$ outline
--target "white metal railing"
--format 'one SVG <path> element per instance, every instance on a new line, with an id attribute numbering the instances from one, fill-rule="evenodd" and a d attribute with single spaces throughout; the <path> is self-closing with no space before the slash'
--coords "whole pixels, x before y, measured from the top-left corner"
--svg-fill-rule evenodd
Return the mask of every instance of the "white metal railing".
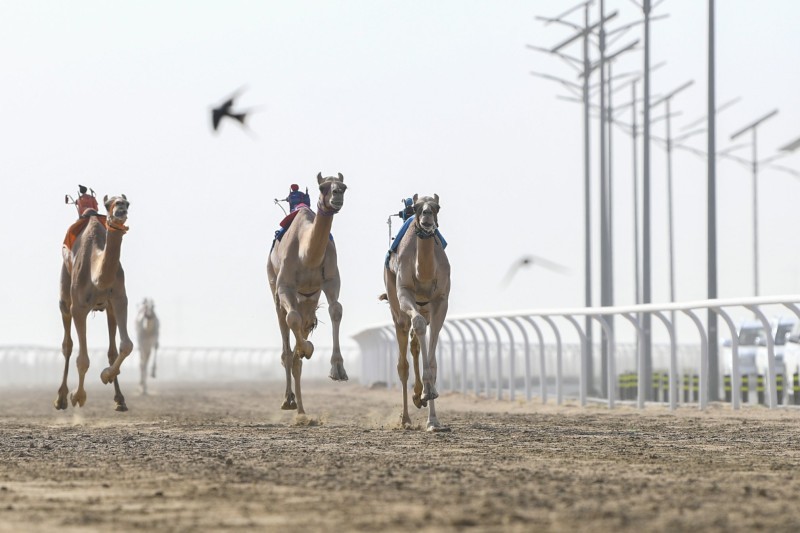
<path id="1" fill-rule="evenodd" d="M 741 382 L 737 324 L 743 313 L 760 321 L 767 332 L 773 330 L 766 313 L 789 314 L 800 322 L 800 295 L 774 296 L 596 308 L 550 309 L 447 317 L 437 351 L 438 375 L 444 387 L 466 393 L 470 384 L 475 394 L 481 390 L 490 395 L 492 366 L 497 399 L 503 399 L 506 390 L 510 401 L 515 399 L 518 377 L 522 378 L 526 399 L 531 401 L 533 380 L 538 377 L 539 395 L 543 403 L 548 401 L 550 383 L 554 384 L 557 404 L 563 403 L 566 385 L 578 384 L 574 393 L 583 407 L 589 400 L 593 376 L 589 375 L 589 353 L 598 354 L 598 345 L 589 350 L 587 333 L 575 317 L 591 317 L 604 334 L 607 361 L 605 367 L 605 400 L 611 409 L 617 400 L 618 337 L 627 323 L 636 340 L 631 349 L 634 353 L 637 391 L 636 406 L 644 408 L 651 379 L 645 362 L 643 316 L 650 314 L 653 324 L 663 324 L 663 330 L 652 326 L 651 334 L 666 333 L 667 343 L 653 343 L 653 361 L 660 352 L 661 366 L 668 370 L 668 405 L 673 410 L 679 403 L 680 369 L 699 372 L 698 408 L 705 409 L 709 400 L 708 326 L 698 315 L 698 311 L 712 311 L 721 319 L 720 332 L 727 330 L 730 339 L 731 403 L 733 410 L 741 407 Z M 394 326 L 389 323 L 366 328 L 353 337 L 361 351 L 361 375 L 363 383 L 381 381 L 392 387 L 397 381 L 395 368 L 398 352 Z M 775 339 L 767 334 L 766 403 L 771 409 L 778 406 L 775 348 Z M 678 345 L 676 324 L 687 323 L 695 340 Z M 534 373 L 532 362 L 533 346 L 538 344 L 538 372 Z M 786 382 L 785 402 L 794 393 Z M 576 344 L 564 343 L 567 337 L 577 338 Z M 572 365 L 572 370 L 565 375 L 564 364 Z M 712 378 L 721 383 L 722 371 Z M 520 362 L 524 365 L 521 377 L 517 367 Z M 723 362 L 723 350 L 719 351 L 719 362 Z"/>

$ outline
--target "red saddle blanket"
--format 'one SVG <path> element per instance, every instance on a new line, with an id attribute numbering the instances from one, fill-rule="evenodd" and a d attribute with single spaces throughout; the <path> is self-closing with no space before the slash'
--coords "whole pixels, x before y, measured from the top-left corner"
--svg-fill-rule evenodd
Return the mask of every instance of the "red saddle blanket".
<path id="1" fill-rule="evenodd" d="M 85 228 L 88 224 L 91 217 L 82 217 L 73 223 L 67 231 L 64 241 L 64 245 L 70 250 L 71 250 L 78 236 Z M 98 217 L 103 224 L 106 225 L 106 216 L 97 214 L 92 216 Z"/>
<path id="2" fill-rule="evenodd" d="M 284 229 L 288 229 L 288 228 L 291 224 L 293 220 L 297 215 L 299 211 L 299 209 L 295 209 L 297 210 L 293 211 L 286 216 L 284 218 L 280 223 L 280 227 Z"/>

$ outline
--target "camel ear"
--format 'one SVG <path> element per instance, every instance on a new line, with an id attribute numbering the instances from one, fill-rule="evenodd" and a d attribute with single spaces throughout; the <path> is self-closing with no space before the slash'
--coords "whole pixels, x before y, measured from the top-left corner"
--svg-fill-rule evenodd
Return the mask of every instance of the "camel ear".
<path id="1" fill-rule="evenodd" d="M 121 194 L 121 197 L 126 200 L 127 200 L 127 198 L 125 194 Z"/>
<path id="2" fill-rule="evenodd" d="M 415 193 L 413 196 L 413 202 L 416 203 L 418 198 L 418 194 Z"/>
<path id="3" fill-rule="evenodd" d="M 108 195 L 104 195 L 103 202 L 105 204 L 107 204 L 108 200 Z"/>
<path id="4" fill-rule="evenodd" d="M 439 198 L 438 194 L 434 193 L 434 200 L 437 205 L 439 204 Z"/>
<path id="5" fill-rule="evenodd" d="M 322 172 L 318 173 L 317 178 L 318 184 L 321 184 L 324 180 L 321 173 Z"/>
<path id="6" fill-rule="evenodd" d="M 339 180 L 343 182 L 344 180 L 344 178 L 342 174 L 340 173 L 338 173 Z"/>

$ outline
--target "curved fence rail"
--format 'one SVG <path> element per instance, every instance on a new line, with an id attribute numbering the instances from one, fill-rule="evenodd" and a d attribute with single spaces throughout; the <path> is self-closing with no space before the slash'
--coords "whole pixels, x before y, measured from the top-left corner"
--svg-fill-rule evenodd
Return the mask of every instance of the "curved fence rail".
<path id="1" fill-rule="evenodd" d="M 161 347 L 156 355 L 157 377 L 155 383 L 162 381 L 197 381 L 280 380 L 285 379 L 285 372 L 281 364 L 281 348 L 225 348 L 189 347 Z M 59 385 L 64 368 L 64 359 L 59 348 L 28 346 L 0 346 L 0 386 Z M 303 378 L 326 378 L 330 370 L 329 354 L 331 349 L 319 346 L 311 360 L 304 360 Z M 139 382 L 140 362 L 138 353 L 135 349 L 122 366 L 122 383 L 133 384 Z M 89 376 L 107 366 L 107 349 L 90 349 L 90 365 Z M 342 347 L 346 369 L 350 364 L 351 379 L 357 376 L 357 370 L 354 366 L 357 350 Z M 78 352 L 75 347 L 70 362 L 70 378 L 78 379 L 74 362 Z"/>
<path id="2" fill-rule="evenodd" d="M 544 404 L 554 391 L 556 403 L 561 404 L 565 397 L 577 397 L 582 407 L 590 400 L 602 400 L 612 409 L 618 401 L 630 401 L 642 409 L 647 401 L 664 402 L 673 410 L 681 403 L 697 404 L 701 410 L 708 405 L 710 384 L 737 410 L 744 403 L 758 401 L 770 407 L 800 403 L 800 346 L 790 345 L 776 357 L 776 341 L 781 345 L 785 339 L 775 339 L 773 326 L 783 318 L 800 323 L 800 295 L 737 299 L 721 299 L 657 305 L 653 304 L 619 307 L 537 310 L 448 317 L 439 338 L 437 353 L 439 386 L 445 390 L 471 392 L 514 401 L 520 392 L 530 401 L 536 393 Z M 390 386 L 397 385 L 398 348 L 393 324 L 381 324 L 364 330 L 353 337 L 361 349 L 361 378 L 367 384 L 380 382 Z M 745 319 L 759 321 L 769 333 L 757 349 L 758 360 L 763 362 L 759 371 L 742 373 L 738 341 L 738 325 Z M 727 339 L 720 343 L 718 375 L 709 375 L 707 316 L 710 310 L 718 317 L 719 335 Z M 644 318 L 651 316 L 652 347 L 650 360 L 645 359 Z M 583 325 L 586 316 L 595 324 L 590 336 Z M 603 339 L 598 343 L 590 343 L 589 339 Z M 617 342 L 623 338 L 632 339 L 627 343 Z"/>

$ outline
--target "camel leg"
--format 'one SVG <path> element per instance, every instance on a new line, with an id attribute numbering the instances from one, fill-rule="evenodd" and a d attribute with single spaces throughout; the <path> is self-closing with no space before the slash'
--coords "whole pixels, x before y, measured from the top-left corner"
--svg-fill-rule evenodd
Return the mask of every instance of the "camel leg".
<path id="1" fill-rule="evenodd" d="M 294 335 L 295 339 L 295 353 L 302 357 L 309 358 L 313 355 L 314 348 L 313 344 L 304 338 L 304 323 L 302 315 L 299 310 L 299 307 L 296 296 L 296 288 L 292 286 L 291 287 L 283 286 L 278 283 L 278 296 L 280 304 L 285 313 L 285 323 Z"/>
<path id="2" fill-rule="evenodd" d="M 71 310 L 78 338 L 79 350 L 76 364 L 78 371 L 79 382 L 77 390 L 70 395 L 71 402 L 74 408 L 77 405 L 81 407 L 85 404 L 87 396 L 84 387 L 85 376 L 90 364 L 88 353 L 86 331 L 86 320 L 88 313 L 88 308 L 80 308 L 76 309 L 74 305 Z"/>
<path id="3" fill-rule="evenodd" d="M 292 373 L 294 378 L 297 409 L 297 414 L 301 415 L 305 414 L 302 402 L 301 389 L 300 383 L 301 379 L 303 361 L 301 356 L 295 355 L 293 360 L 292 369 Z"/>
<path id="4" fill-rule="evenodd" d="M 412 425 L 408 410 L 408 388 L 407 384 L 409 375 L 409 366 L 407 354 L 408 346 L 408 327 L 404 328 L 402 324 L 395 324 L 396 336 L 399 347 L 399 352 L 397 368 L 402 390 L 403 402 L 403 409 L 401 415 L 401 426 L 406 429 L 410 429 Z"/>
<path id="5" fill-rule="evenodd" d="M 119 330 L 120 337 L 119 352 L 115 357 L 113 361 L 109 361 L 110 365 L 101 372 L 101 380 L 105 385 L 113 381 L 115 390 L 116 411 L 127 411 L 124 398 L 121 392 L 117 378 L 120 373 L 120 368 L 122 363 L 133 350 L 133 344 L 128 334 L 127 327 L 127 306 L 128 302 L 127 297 L 124 292 L 111 299 L 108 311 L 110 319 L 113 318 L 116 325 L 115 329 Z M 111 324 L 109 321 L 109 332 L 111 337 Z"/>
<path id="6" fill-rule="evenodd" d="M 434 400 L 438 395 L 435 388 L 435 384 L 437 376 L 437 366 L 436 352 L 438 344 L 438 337 L 444 322 L 448 306 L 447 300 L 439 302 L 430 302 L 431 309 L 430 332 L 428 355 L 428 367 L 430 375 L 431 390 L 435 396 L 430 397 L 427 427 L 427 431 L 440 431 L 444 429 L 439 422 L 436 414 Z"/>
<path id="7" fill-rule="evenodd" d="M 64 332 L 64 336 L 62 342 L 62 355 L 64 356 L 65 362 L 61 385 L 59 389 L 57 398 L 54 402 L 54 407 L 58 410 L 63 410 L 67 408 L 68 404 L 67 398 L 68 392 L 67 381 L 69 366 L 69 362 L 73 347 L 73 342 L 71 336 L 72 317 L 70 312 L 69 291 L 69 276 L 65 268 L 62 268 L 62 283 L 61 298 L 59 304 Z M 65 277 L 66 279 L 66 292 L 65 289 Z"/>
<path id="8" fill-rule="evenodd" d="M 343 359 L 340 348 L 339 335 L 340 325 L 342 317 L 342 305 L 338 302 L 339 288 L 338 275 L 335 279 L 327 280 L 322 284 L 322 289 L 326 296 L 329 306 L 329 313 L 332 325 L 333 343 L 333 347 L 331 359 L 331 370 L 329 375 L 330 379 L 337 381 L 347 381 L 348 377 L 343 364 Z"/>
<path id="9" fill-rule="evenodd" d="M 150 377 L 154 379 L 156 378 L 156 367 L 157 355 L 158 345 L 156 345 L 153 349 L 152 356 L 153 360 Z"/>
<path id="10" fill-rule="evenodd" d="M 412 320 L 412 326 L 421 348 L 423 389 L 421 397 L 421 401 L 425 402 L 439 397 L 435 385 L 435 369 L 431 367 L 431 361 L 429 357 L 427 329 L 427 322 L 422 315 L 417 314 Z"/>
<path id="11" fill-rule="evenodd" d="M 113 306 L 107 307 L 107 318 L 109 338 L 108 361 L 111 366 L 117 360 L 119 355 L 116 344 L 116 334 L 118 324 Z M 115 410 L 123 412 L 128 410 L 118 382 L 118 378 L 114 377 L 113 381 L 115 390 Z"/>
<path id="12" fill-rule="evenodd" d="M 294 356 L 290 346 L 289 337 L 289 328 L 286 322 L 286 313 L 278 301 L 276 308 L 282 341 L 282 349 L 281 362 L 285 370 L 286 380 L 286 385 L 285 398 L 281 406 L 282 410 L 292 410 L 297 409 L 297 403 L 292 388 L 292 375 L 291 375 Z"/>
<path id="13" fill-rule="evenodd" d="M 418 409 L 427 406 L 427 400 L 423 400 L 421 399 L 423 387 L 419 365 L 420 344 L 415 334 L 412 333 L 411 338 L 411 350 L 415 377 L 414 390 L 414 394 L 412 397 L 414 404 Z"/>
<path id="14" fill-rule="evenodd" d="M 147 386 L 146 382 L 147 378 L 147 367 L 149 362 L 150 354 L 149 347 L 140 345 L 139 347 L 140 361 L 140 391 L 142 395 L 147 395 Z"/>

